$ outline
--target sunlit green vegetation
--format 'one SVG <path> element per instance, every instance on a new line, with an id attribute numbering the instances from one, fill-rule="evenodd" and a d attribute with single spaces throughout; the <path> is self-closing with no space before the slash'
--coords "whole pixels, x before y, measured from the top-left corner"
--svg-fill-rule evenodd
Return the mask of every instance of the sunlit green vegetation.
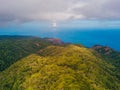
<path id="1" fill-rule="evenodd" d="M 100 57 L 96 57 L 96 55 L 90 50 L 81 46 L 71 45 L 67 45 L 63 47 L 61 46 L 49 46 L 41 50 L 36 54 L 32 54 L 25 57 L 21 59 L 2 72 L 0 74 L 0 90 L 120 90 L 120 80 L 116 77 L 116 73 L 114 72 L 116 68 L 115 66 L 110 63 L 107 62 Z"/>

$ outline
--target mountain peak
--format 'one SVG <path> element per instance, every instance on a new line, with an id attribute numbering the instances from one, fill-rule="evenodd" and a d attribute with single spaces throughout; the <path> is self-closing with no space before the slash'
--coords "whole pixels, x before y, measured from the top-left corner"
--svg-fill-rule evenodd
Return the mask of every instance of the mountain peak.
<path id="1" fill-rule="evenodd" d="M 65 43 L 63 41 L 57 38 L 45 38 L 45 40 L 47 40 L 51 42 L 56 45 L 63 45 Z"/>
<path id="2" fill-rule="evenodd" d="M 96 51 L 105 55 L 108 55 L 112 53 L 113 52 L 115 51 L 111 48 L 107 46 L 97 45 L 96 45 L 91 48 L 95 50 L 96 50 Z"/>

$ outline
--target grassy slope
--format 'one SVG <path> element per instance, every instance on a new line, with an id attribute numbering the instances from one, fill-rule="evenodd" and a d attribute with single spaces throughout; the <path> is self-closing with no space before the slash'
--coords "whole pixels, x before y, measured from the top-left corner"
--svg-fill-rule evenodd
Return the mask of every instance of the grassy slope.
<path id="1" fill-rule="evenodd" d="M 11 65 L 15 62 L 24 57 L 30 55 L 28 54 L 34 53 L 38 50 L 43 48 L 49 45 L 50 45 L 50 43 L 40 38 L 35 37 L 31 37 L 15 36 L 0 36 L 0 71 L 4 70 L 5 69 Z"/>
<path id="2" fill-rule="evenodd" d="M 74 45 L 70 45 L 65 47 L 55 46 L 50 46 L 38 52 L 40 54 L 32 54 L 20 60 L 14 64 L 4 71 L 0 73 L 0 86 L 1 90 L 119 90 L 120 88 L 119 86 L 118 88 L 118 79 L 114 76 L 114 72 L 111 70 L 114 70 L 114 66 L 105 62 L 91 53 L 91 51 L 83 47 L 79 47 Z"/>

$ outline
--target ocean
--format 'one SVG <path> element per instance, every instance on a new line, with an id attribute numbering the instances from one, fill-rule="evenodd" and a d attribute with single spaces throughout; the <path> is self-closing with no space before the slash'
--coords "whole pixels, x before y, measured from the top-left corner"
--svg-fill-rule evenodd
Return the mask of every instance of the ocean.
<path id="1" fill-rule="evenodd" d="M 81 44 L 87 47 L 92 47 L 94 45 L 99 45 L 108 46 L 118 51 L 120 51 L 120 30 L 104 30 L 96 29 L 98 30 L 94 29 L 96 30 L 92 29 L 94 30 L 61 30 L 50 33 L 45 35 L 44 33 L 44 35 L 40 35 L 40 36 L 47 37 L 53 37 L 58 38 L 64 41 L 65 42 L 79 44 Z"/>
<path id="2" fill-rule="evenodd" d="M 66 28 L 68 29 L 62 28 L 64 29 L 48 30 L 42 30 L 44 29 L 40 30 L 14 30 L 4 31 L 6 30 L 2 31 L 1 29 L 0 34 L 1 35 L 29 35 L 43 37 L 49 37 L 58 38 L 65 42 L 79 44 L 81 44 L 87 47 L 92 47 L 94 45 L 101 45 L 108 46 L 118 51 L 120 51 L 120 29 L 93 29 L 89 30 L 89 29 L 82 30 L 78 29 L 72 29 Z"/>

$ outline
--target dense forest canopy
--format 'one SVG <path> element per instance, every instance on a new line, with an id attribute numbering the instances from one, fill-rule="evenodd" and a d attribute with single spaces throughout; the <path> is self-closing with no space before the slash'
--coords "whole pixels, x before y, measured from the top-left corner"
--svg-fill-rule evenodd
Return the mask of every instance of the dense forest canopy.
<path id="1" fill-rule="evenodd" d="M 91 48 L 85 48 L 84 46 L 80 45 L 70 44 L 66 44 L 62 42 L 57 39 L 40 38 L 36 37 L 24 36 L 0 36 L 0 86 L 0 90 L 119 90 L 120 88 L 120 53 L 108 47 L 102 46 L 97 45 Z"/>

